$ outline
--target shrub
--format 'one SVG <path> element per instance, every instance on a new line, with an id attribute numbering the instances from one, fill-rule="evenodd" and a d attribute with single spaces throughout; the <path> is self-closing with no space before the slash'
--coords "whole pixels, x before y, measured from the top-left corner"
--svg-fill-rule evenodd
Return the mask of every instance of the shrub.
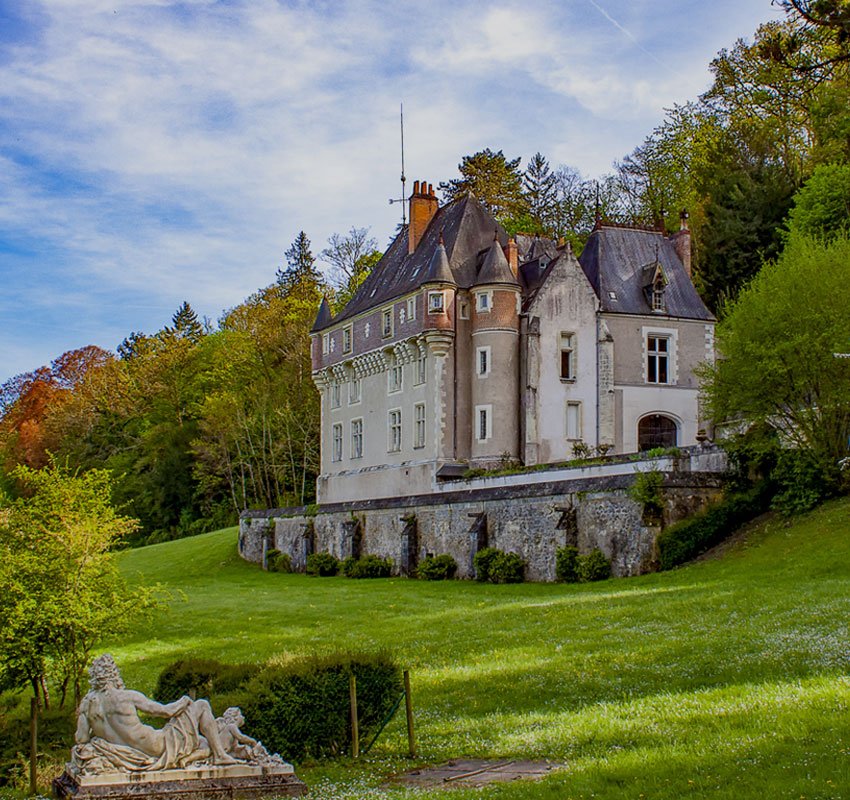
<path id="1" fill-rule="evenodd" d="M 291 573 L 292 569 L 291 556 L 276 549 L 270 549 L 267 553 L 267 568 L 269 572 Z"/>
<path id="2" fill-rule="evenodd" d="M 427 580 L 445 580 L 452 579 L 455 575 L 458 569 L 458 565 L 454 558 L 448 554 L 442 554 L 440 555 L 427 557 L 420 562 L 417 569 L 417 575 L 420 579 Z"/>
<path id="3" fill-rule="evenodd" d="M 327 552 L 319 552 L 307 555 L 306 566 L 306 572 L 308 575 L 324 577 L 333 576 L 338 574 L 340 567 L 340 562 L 336 557 Z"/>
<path id="4" fill-rule="evenodd" d="M 578 566 L 579 552 L 577 547 L 571 546 L 565 546 L 556 550 L 556 579 L 561 582 L 573 583 L 579 580 Z"/>
<path id="5" fill-rule="evenodd" d="M 492 562 L 498 555 L 501 551 L 492 547 L 485 547 L 480 550 L 474 555 L 473 562 L 476 580 L 482 582 L 486 582 L 490 580 L 490 574 Z"/>
<path id="6" fill-rule="evenodd" d="M 766 480 L 748 491 L 729 495 L 726 499 L 704 511 L 669 527 L 660 534 L 656 540 L 659 554 L 659 565 L 662 570 L 670 569 L 699 555 L 724 539 L 741 525 L 767 510 L 770 499 L 770 485 Z"/>
<path id="7" fill-rule="evenodd" d="M 776 465 L 770 475 L 777 485 L 777 491 L 770 506 L 786 517 L 811 510 L 834 493 L 838 482 L 835 475 L 829 475 L 813 454 L 809 451 L 796 449 L 784 449 L 779 451 Z"/>
<path id="8" fill-rule="evenodd" d="M 391 577 L 393 561 L 389 558 L 382 558 L 376 555 L 369 554 L 357 559 L 350 557 L 346 559 L 342 562 L 341 570 L 343 575 L 350 578 L 360 579 L 367 578 L 384 578 Z"/>
<path id="9" fill-rule="evenodd" d="M 526 565 L 525 560 L 515 553 L 498 551 L 498 555 L 490 562 L 489 578 L 490 582 L 498 584 L 517 583 L 523 582 Z"/>
<path id="10" fill-rule="evenodd" d="M 349 676 L 353 674 L 357 680 L 358 715 L 363 742 L 374 733 L 403 690 L 401 670 L 387 654 L 357 655 L 347 654 L 304 659 L 286 664 L 262 667 L 252 666 L 238 685 L 229 691 L 211 695 L 210 699 L 217 714 L 232 704 L 241 707 L 246 720 L 245 732 L 261 740 L 271 752 L 277 752 L 287 760 L 300 761 L 308 757 L 334 756 L 346 752 L 350 744 Z M 220 672 L 232 671 L 235 666 L 209 662 Z M 161 683 L 166 672 L 175 672 L 172 664 L 160 677 Z"/>
<path id="11" fill-rule="evenodd" d="M 593 582 L 607 579 L 611 577 L 611 563 L 604 555 L 600 549 L 596 548 L 589 553 L 583 556 L 579 556 L 577 560 L 577 570 L 580 582 Z"/>
<path id="12" fill-rule="evenodd" d="M 628 493 L 631 498 L 642 506 L 644 515 L 650 517 L 658 517 L 663 510 L 663 500 L 662 489 L 664 477 L 662 472 L 656 469 L 652 469 L 647 471 L 636 473 L 634 484 L 629 488 Z"/>
<path id="13" fill-rule="evenodd" d="M 171 702 L 185 695 L 197 698 L 210 698 L 217 694 L 232 692 L 249 680 L 256 671 L 255 665 L 241 664 L 224 664 L 215 660 L 191 658 L 179 660 L 169 665 L 160 674 L 154 692 L 154 697 L 162 702 Z"/>

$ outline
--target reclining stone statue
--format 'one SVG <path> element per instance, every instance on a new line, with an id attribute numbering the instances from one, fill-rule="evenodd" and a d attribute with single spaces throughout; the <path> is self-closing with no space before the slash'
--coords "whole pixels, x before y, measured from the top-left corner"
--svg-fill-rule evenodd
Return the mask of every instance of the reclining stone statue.
<path id="1" fill-rule="evenodd" d="M 94 660 L 89 671 L 91 690 L 81 702 L 71 763 L 80 774 L 98 774 L 115 771 L 135 772 L 183 768 L 202 761 L 217 766 L 260 761 L 251 754 L 255 751 L 265 763 L 273 759 L 260 744 L 238 731 L 238 724 L 245 723 L 240 714 L 235 725 L 231 708 L 231 719 L 223 728 L 231 753 L 223 742 L 220 725 L 206 700 L 193 700 L 187 696 L 168 704 L 162 704 L 148 698 L 140 692 L 126 689 L 114 660 L 110 655 L 104 655 Z M 145 724 L 139 718 L 139 712 L 168 720 L 160 730 Z M 233 749 L 233 739 L 242 749 Z M 250 739 L 251 749 L 244 747 Z M 234 732 L 244 738 L 240 742 Z"/>

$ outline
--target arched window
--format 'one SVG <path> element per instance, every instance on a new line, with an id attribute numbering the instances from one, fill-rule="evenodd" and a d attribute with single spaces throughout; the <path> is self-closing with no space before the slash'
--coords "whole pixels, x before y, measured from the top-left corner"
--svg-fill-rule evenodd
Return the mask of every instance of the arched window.
<path id="1" fill-rule="evenodd" d="M 642 418 L 638 424 L 638 449 L 642 451 L 661 447 L 665 448 L 678 446 L 678 429 L 675 421 L 669 417 L 659 414 L 653 414 Z"/>

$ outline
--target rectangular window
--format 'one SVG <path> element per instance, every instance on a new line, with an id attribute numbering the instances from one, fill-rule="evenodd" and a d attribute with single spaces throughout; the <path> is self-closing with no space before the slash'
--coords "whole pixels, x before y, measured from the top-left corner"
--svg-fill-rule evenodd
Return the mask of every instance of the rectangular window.
<path id="1" fill-rule="evenodd" d="M 479 313 L 488 313 L 491 308 L 491 297 L 489 292 L 483 292 L 476 294 L 476 311 Z"/>
<path id="2" fill-rule="evenodd" d="M 324 355 L 328 355 L 330 348 L 330 333 L 325 333 L 322 337 L 322 351 Z"/>
<path id="3" fill-rule="evenodd" d="M 418 358 L 416 365 L 416 384 L 419 385 L 426 383 L 427 373 L 427 355 L 423 354 Z"/>
<path id="4" fill-rule="evenodd" d="M 392 308 L 382 310 L 381 316 L 382 320 L 381 330 L 382 332 L 382 338 L 387 338 L 393 336 L 393 319 Z"/>
<path id="5" fill-rule="evenodd" d="M 428 310 L 430 314 L 440 313 L 444 313 L 445 309 L 445 297 L 443 292 L 428 292 Z"/>
<path id="6" fill-rule="evenodd" d="M 414 430 L 414 448 L 421 448 L 425 446 L 425 405 L 420 403 L 414 406 L 414 417 L 415 421 Z"/>
<path id="7" fill-rule="evenodd" d="M 657 384 L 667 384 L 669 380 L 669 337 L 650 335 L 647 338 L 647 382 Z"/>
<path id="8" fill-rule="evenodd" d="M 401 449 L 402 435 L 402 421 L 400 409 L 395 409 L 388 412 L 388 452 L 399 452 Z"/>
<path id="9" fill-rule="evenodd" d="M 351 421 L 351 459 L 363 457 L 363 419 L 356 419 Z"/>
<path id="10" fill-rule="evenodd" d="M 410 321 L 415 320 L 416 316 L 416 301 L 415 297 L 407 298 L 407 319 Z"/>
<path id="11" fill-rule="evenodd" d="M 492 406 L 489 405 L 485 406 L 475 406 L 475 433 L 477 441 L 482 442 L 488 440 L 492 437 Z"/>
<path id="12" fill-rule="evenodd" d="M 332 426 L 332 461 L 337 462 L 342 461 L 343 433 L 343 428 L 342 423 L 337 423 Z"/>
<path id="13" fill-rule="evenodd" d="M 352 405 L 360 402 L 361 398 L 361 378 L 352 378 L 352 379 L 349 385 L 349 404 Z"/>
<path id="14" fill-rule="evenodd" d="M 660 288 L 657 287 L 652 290 L 652 310 L 662 312 L 665 310 L 664 286 Z"/>
<path id="15" fill-rule="evenodd" d="M 563 381 L 571 381 L 575 379 L 575 364 L 574 335 L 570 333 L 560 333 L 560 379 Z"/>
<path id="16" fill-rule="evenodd" d="M 335 381 L 331 384 L 331 408 L 336 409 L 341 406 L 341 388 L 339 382 Z"/>
<path id="17" fill-rule="evenodd" d="M 353 346 L 353 327 L 350 325 L 342 329 L 343 345 L 343 353 L 351 353 Z"/>
<path id="18" fill-rule="evenodd" d="M 485 377 L 489 375 L 491 363 L 491 350 L 490 346 L 486 346 L 477 348 L 476 365 L 476 371 L 478 376 Z"/>
<path id="19" fill-rule="evenodd" d="M 459 313 L 460 319 L 467 320 L 469 319 L 469 307 L 467 302 L 461 301 L 459 307 Z"/>
<path id="20" fill-rule="evenodd" d="M 403 367 L 395 361 L 390 367 L 388 374 L 388 393 L 395 393 L 401 391 L 403 387 Z"/>
<path id="21" fill-rule="evenodd" d="M 566 407 L 566 438 L 570 440 L 579 440 L 582 438 L 581 433 L 581 402 L 568 401 Z"/>

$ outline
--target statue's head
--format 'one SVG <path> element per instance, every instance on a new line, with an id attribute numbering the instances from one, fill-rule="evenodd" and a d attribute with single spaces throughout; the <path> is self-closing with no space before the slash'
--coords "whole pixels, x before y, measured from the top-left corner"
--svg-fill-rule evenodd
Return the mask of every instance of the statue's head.
<path id="1" fill-rule="evenodd" d="M 119 671 L 112 656 L 108 654 L 104 654 L 93 661 L 89 671 L 89 679 L 91 687 L 94 691 L 101 691 L 110 688 L 124 689 L 124 684 Z"/>
<path id="2" fill-rule="evenodd" d="M 234 724 L 238 727 L 245 723 L 240 707 L 229 707 L 224 712 L 222 716 L 225 721 L 229 724 Z"/>

